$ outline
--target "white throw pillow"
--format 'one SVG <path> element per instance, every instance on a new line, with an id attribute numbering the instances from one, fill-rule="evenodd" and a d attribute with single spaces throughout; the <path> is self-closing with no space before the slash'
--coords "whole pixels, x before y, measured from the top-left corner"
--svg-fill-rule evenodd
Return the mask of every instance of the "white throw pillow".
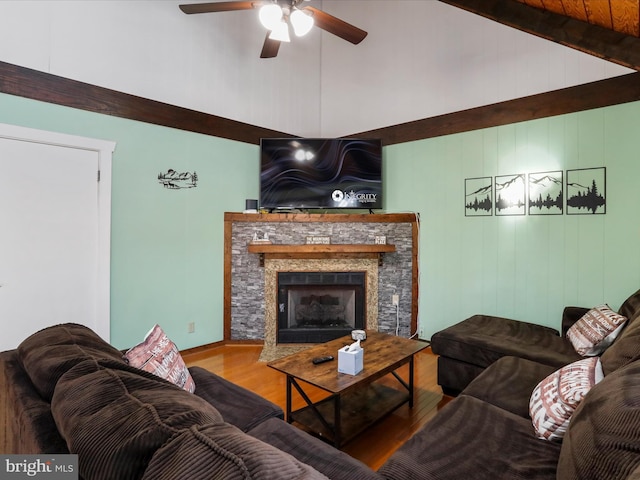
<path id="1" fill-rule="evenodd" d="M 195 384 L 185 363 L 179 352 L 177 347 L 167 336 L 157 323 L 146 335 L 144 341 L 128 350 L 125 355 L 125 357 L 129 364 L 163 378 L 192 393 L 195 391 Z"/>
<path id="2" fill-rule="evenodd" d="M 593 308 L 580 318 L 567 332 L 567 337 L 572 344 L 577 353 L 583 356 L 592 356 L 599 355 L 605 351 L 607 347 L 611 345 L 626 323 L 627 318 L 611 310 L 609 306 L 605 304 Z"/>
<path id="3" fill-rule="evenodd" d="M 561 441 L 567 429 L 573 413 L 589 390 L 604 377 L 599 357 L 590 357 L 567 365 L 553 373 L 540 382 L 534 389 L 530 399 L 529 410 L 533 425 L 538 437 L 546 440 Z"/>

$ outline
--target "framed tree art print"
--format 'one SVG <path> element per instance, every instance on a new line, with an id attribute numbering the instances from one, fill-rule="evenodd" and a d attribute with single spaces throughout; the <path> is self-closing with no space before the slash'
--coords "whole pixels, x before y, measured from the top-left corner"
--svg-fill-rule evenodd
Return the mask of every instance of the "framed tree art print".
<path id="1" fill-rule="evenodd" d="M 564 200 L 563 193 L 563 171 L 547 171 L 549 172 L 532 173 L 528 174 L 528 199 L 527 203 L 529 215 L 555 215 L 563 213 Z"/>
<path id="2" fill-rule="evenodd" d="M 492 177 L 482 177 L 478 178 L 471 178 L 465 179 L 465 216 L 491 216 L 493 209 L 492 182 Z"/>
<path id="3" fill-rule="evenodd" d="M 567 170 L 566 175 L 566 180 L 567 214 L 606 214 L 606 167 L 599 168 L 595 168 Z"/>
<path id="4" fill-rule="evenodd" d="M 526 215 L 525 191 L 526 189 L 525 178 L 525 174 L 515 174 L 511 175 L 496 176 L 494 181 L 496 198 L 495 205 L 495 216 L 512 215 Z"/>

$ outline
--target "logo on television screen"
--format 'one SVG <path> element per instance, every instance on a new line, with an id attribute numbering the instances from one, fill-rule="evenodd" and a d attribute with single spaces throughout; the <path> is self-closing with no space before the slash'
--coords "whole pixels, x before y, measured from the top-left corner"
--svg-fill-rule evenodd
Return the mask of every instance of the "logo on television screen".
<path id="1" fill-rule="evenodd" d="M 334 202 L 341 203 L 346 205 L 369 204 L 376 204 L 377 194 L 375 193 L 358 193 L 352 190 L 349 192 L 344 192 L 340 190 L 334 190 L 332 193 L 332 198 Z"/>

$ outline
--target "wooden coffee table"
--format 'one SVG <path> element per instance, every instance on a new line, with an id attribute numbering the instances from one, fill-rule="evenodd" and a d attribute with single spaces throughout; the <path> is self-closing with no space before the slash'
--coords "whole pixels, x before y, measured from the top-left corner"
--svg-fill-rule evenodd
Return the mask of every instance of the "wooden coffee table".
<path id="1" fill-rule="evenodd" d="M 268 366 L 286 374 L 286 420 L 290 423 L 296 422 L 306 427 L 309 431 L 339 447 L 383 417 L 405 403 L 413 407 L 414 354 L 427 347 L 428 343 L 367 330 L 367 339 L 361 344 L 364 351 L 364 369 L 356 375 L 338 373 L 338 349 L 353 342 L 349 335 L 282 358 L 268 363 Z M 318 402 L 312 402 L 303 387 L 307 383 L 330 393 L 328 397 Z M 302 408 L 292 411 L 292 385 L 307 405 Z M 335 360 L 316 365 L 311 362 L 314 357 L 333 355 Z M 397 388 L 376 381 L 390 374 L 395 377 Z M 396 371 L 399 367 L 409 364 L 408 380 L 403 379 Z"/>

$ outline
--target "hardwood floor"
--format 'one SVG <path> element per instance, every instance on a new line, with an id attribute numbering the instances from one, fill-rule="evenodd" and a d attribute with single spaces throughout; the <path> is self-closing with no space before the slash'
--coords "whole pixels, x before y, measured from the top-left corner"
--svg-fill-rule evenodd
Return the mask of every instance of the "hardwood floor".
<path id="1" fill-rule="evenodd" d="M 436 366 L 437 356 L 428 348 L 415 355 L 415 366 L 414 375 L 415 387 L 413 408 L 404 405 L 342 447 L 342 450 L 376 470 L 381 466 L 392 453 L 439 411 L 452 398 L 444 395 L 436 382 Z M 190 366 L 197 365 L 217 374 L 260 395 L 285 409 L 286 395 L 286 379 L 285 375 L 268 367 L 265 362 L 259 362 L 262 345 L 227 345 L 195 353 L 187 353 L 183 355 L 186 363 Z M 325 396 L 324 391 L 311 389 L 310 396 L 314 402 Z M 293 405 L 294 409 L 302 405 L 302 399 L 294 398 Z M 404 366 L 399 371 L 403 377 L 407 378 L 408 367 Z M 389 381 L 396 381 L 390 377 Z"/>

